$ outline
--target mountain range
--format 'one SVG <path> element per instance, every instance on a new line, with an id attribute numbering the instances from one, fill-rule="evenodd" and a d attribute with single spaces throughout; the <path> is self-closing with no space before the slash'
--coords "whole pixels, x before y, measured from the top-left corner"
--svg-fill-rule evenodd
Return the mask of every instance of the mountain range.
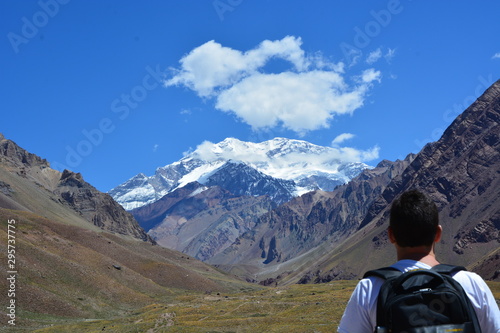
<path id="1" fill-rule="evenodd" d="M 141 174 L 108 192 L 125 207 L 139 206 L 130 211 L 152 238 L 162 246 L 180 251 L 207 262 L 233 244 L 242 234 L 253 229 L 259 216 L 282 204 L 288 202 L 302 193 L 320 189 L 331 191 L 336 187 L 347 182 L 369 166 L 363 163 L 340 160 L 341 153 L 337 148 L 317 146 L 305 141 L 278 138 L 260 143 L 244 142 L 231 137 L 217 144 L 206 142 L 177 162 L 158 169 L 152 178 Z M 155 198 L 166 192 L 159 200 Z"/>
<path id="2" fill-rule="evenodd" d="M 469 266 L 489 279 L 500 279 L 499 224 L 499 155 L 500 82 L 496 82 L 452 123 L 439 140 L 428 144 L 417 155 L 409 154 L 404 160 L 380 162 L 374 169 L 362 164 L 339 162 L 334 148 L 318 147 L 303 141 L 279 138 L 256 144 L 227 139 L 218 144 L 205 143 L 179 161 L 158 170 L 153 177 L 139 175 L 109 192 L 126 207 L 137 207 L 130 211 L 154 239 L 161 245 L 181 251 L 251 281 L 266 283 L 306 283 L 358 277 L 367 269 L 389 264 L 396 259 L 386 234 L 388 212 L 392 200 L 407 189 L 420 188 L 435 200 L 440 210 L 441 222 L 446 232 L 438 248 L 442 261 Z M 169 184 L 168 189 L 157 184 Z"/>
<path id="3" fill-rule="evenodd" d="M 147 176 L 141 173 L 109 191 L 110 195 L 128 211 L 154 202 L 191 182 L 195 181 L 207 186 L 219 186 L 228 190 L 234 194 L 252 196 L 267 195 L 279 205 L 301 194 L 314 190 L 332 191 L 337 185 L 344 184 L 369 166 L 363 163 L 341 160 L 342 152 L 337 148 L 318 146 L 305 141 L 277 138 L 260 143 L 244 142 L 234 138 L 229 138 L 216 144 L 205 142 L 180 160 L 169 165 L 158 168 L 153 176 Z"/>

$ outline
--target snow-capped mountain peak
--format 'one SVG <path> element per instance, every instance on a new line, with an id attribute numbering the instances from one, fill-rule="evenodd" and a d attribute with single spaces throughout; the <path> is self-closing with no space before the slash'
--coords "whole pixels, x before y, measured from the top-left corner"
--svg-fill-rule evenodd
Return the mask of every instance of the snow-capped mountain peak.
<path id="1" fill-rule="evenodd" d="M 109 192 L 114 198 L 128 210 L 156 201 L 166 194 L 195 181 L 203 184 L 222 185 L 212 182 L 215 178 L 221 181 L 225 175 L 214 177 L 216 173 L 226 172 L 230 169 L 223 167 L 229 162 L 235 164 L 242 164 L 255 170 L 260 176 L 260 186 L 244 183 L 237 185 L 250 188 L 260 188 L 260 192 L 253 192 L 246 189 L 237 189 L 233 188 L 227 190 L 253 195 L 261 195 L 266 194 L 284 199 L 288 195 L 262 192 L 273 189 L 281 191 L 289 191 L 288 198 L 313 190 L 320 189 L 329 191 L 338 185 L 347 182 L 368 166 L 366 164 L 350 160 L 349 155 L 337 148 L 319 146 L 305 141 L 282 138 L 278 137 L 261 143 L 246 142 L 233 138 L 228 138 L 218 143 L 214 143 L 206 141 L 201 144 L 193 151 L 178 161 L 166 166 L 157 169 L 155 175 L 148 177 L 141 173 Z M 268 182 L 276 182 L 273 186 L 262 186 L 263 178 Z M 241 178 L 256 180 L 255 176 Z M 248 174 L 249 168 L 240 168 Z M 230 177 L 236 177 L 232 173 Z"/>

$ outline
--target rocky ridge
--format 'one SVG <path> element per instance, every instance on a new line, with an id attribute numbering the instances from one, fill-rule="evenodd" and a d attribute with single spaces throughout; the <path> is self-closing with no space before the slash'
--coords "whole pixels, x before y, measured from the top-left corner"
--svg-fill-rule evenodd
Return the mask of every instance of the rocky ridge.
<path id="1" fill-rule="evenodd" d="M 166 195 L 155 203 L 131 210 L 131 212 L 157 243 L 168 248 L 179 250 L 201 260 L 207 261 L 215 255 L 221 252 L 229 246 L 243 233 L 252 229 L 258 216 L 277 206 L 268 196 L 252 196 L 236 195 L 218 186 L 208 187 L 197 182 L 193 182 Z"/>
<path id="2" fill-rule="evenodd" d="M 0 134 L 0 188 L 0 207 L 34 212 L 42 216 L 64 220 L 68 213 L 56 205 L 63 205 L 73 212 L 76 217 L 84 220 L 101 229 L 151 242 L 152 240 L 139 225 L 132 215 L 124 210 L 120 205 L 116 203 L 110 195 L 101 192 L 83 180 L 81 174 L 65 170 L 62 173 L 50 168 L 50 164 L 45 160 L 25 150 L 12 141 Z M 31 192 L 25 188 L 35 188 Z"/>

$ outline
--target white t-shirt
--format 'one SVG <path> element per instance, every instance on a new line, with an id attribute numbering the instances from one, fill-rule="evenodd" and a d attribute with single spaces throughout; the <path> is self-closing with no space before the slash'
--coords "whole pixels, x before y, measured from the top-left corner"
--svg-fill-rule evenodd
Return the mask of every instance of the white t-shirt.
<path id="1" fill-rule="evenodd" d="M 376 316 L 377 300 L 379 292 L 384 280 L 377 277 L 368 277 L 360 281 L 356 287 L 348 303 L 338 329 L 338 333 L 374 333 L 376 325 Z M 500 333 L 500 311 L 491 291 L 482 278 L 478 275 L 474 273 L 466 271 L 460 271 L 453 275 L 453 278 L 460 283 L 469 297 L 477 315 L 479 323 L 483 333 Z M 432 267 L 416 260 L 401 260 L 391 266 L 403 272 L 416 269 L 429 269 Z"/>

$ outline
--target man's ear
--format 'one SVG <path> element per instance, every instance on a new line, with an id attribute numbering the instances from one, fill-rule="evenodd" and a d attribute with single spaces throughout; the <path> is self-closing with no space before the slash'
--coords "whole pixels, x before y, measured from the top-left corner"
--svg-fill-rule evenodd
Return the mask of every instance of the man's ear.
<path id="1" fill-rule="evenodd" d="M 387 230 L 389 239 L 392 244 L 395 244 L 396 242 L 392 228 L 389 226 Z"/>
<path id="2" fill-rule="evenodd" d="M 439 225 L 438 224 L 435 237 L 434 242 L 436 243 L 440 241 L 442 234 L 442 227 L 443 226 Z"/>

